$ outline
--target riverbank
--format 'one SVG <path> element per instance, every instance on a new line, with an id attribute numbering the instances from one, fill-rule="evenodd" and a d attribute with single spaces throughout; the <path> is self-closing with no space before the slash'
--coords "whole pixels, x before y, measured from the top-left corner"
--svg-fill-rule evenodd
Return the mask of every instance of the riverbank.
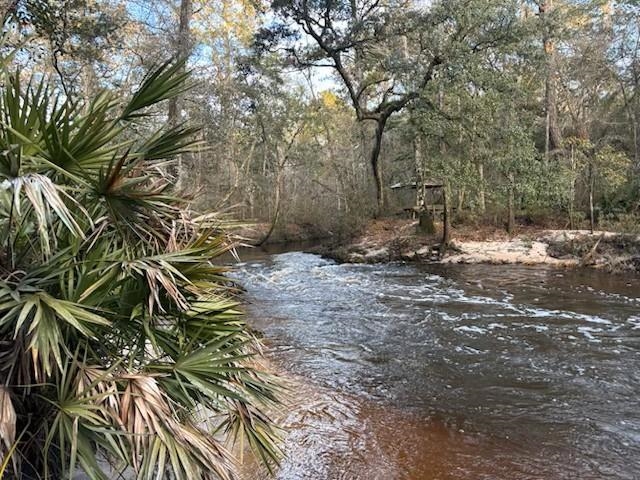
<path id="1" fill-rule="evenodd" d="M 332 236 L 332 232 L 327 232 L 308 224 L 302 225 L 294 223 L 284 223 L 279 225 L 272 232 L 270 223 L 264 223 L 258 222 L 249 224 L 237 229 L 233 232 L 241 241 L 242 244 L 247 246 L 268 245 L 277 245 L 298 244 L 323 241 Z"/>
<path id="2" fill-rule="evenodd" d="M 326 244 L 317 250 L 321 254 L 341 262 L 356 263 L 380 263 L 394 261 L 427 262 L 450 264 L 506 264 L 547 265 L 559 267 L 572 267 L 581 266 L 597 268 L 613 272 L 640 272 L 640 236 L 603 231 L 573 230 L 551 230 L 532 227 L 521 227 L 514 236 L 498 229 L 465 227 L 454 229 L 449 247 L 442 251 L 439 235 L 429 236 L 416 235 L 416 221 L 385 219 L 371 222 L 363 232 L 346 244 Z"/>

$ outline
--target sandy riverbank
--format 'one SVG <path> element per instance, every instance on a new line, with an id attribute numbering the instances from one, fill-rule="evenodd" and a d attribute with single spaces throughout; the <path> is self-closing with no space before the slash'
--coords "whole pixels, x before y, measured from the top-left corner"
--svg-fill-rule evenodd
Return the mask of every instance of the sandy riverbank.
<path id="1" fill-rule="evenodd" d="M 601 231 L 590 232 L 586 230 L 547 230 L 530 227 L 524 228 L 514 236 L 495 230 L 454 229 L 451 242 L 445 252 L 441 252 L 438 237 L 424 237 L 415 234 L 415 222 L 399 220 L 373 221 L 362 234 L 345 245 L 326 246 L 320 252 L 339 261 L 354 263 L 375 263 L 393 261 L 407 261 L 475 264 L 479 263 L 502 264 L 548 265 L 559 267 L 585 266 L 615 271 L 640 271 L 640 236 Z"/>

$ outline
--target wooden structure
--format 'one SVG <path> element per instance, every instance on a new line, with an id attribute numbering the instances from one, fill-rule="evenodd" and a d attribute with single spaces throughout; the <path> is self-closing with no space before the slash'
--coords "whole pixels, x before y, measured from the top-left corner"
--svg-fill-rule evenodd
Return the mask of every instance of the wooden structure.
<path id="1" fill-rule="evenodd" d="M 402 206 L 402 211 L 410 215 L 414 220 L 421 211 L 427 211 L 431 213 L 434 218 L 444 213 L 445 196 L 444 191 L 444 182 L 434 179 L 430 179 L 419 185 L 417 182 L 399 183 L 390 186 L 390 188 L 395 194 L 396 198 Z M 410 196 L 405 193 L 410 191 Z"/>
<path id="2" fill-rule="evenodd" d="M 390 189 L 395 193 L 396 199 L 400 201 L 404 213 L 410 214 L 412 219 L 419 218 L 418 233 L 426 233 L 431 234 L 435 233 L 434 219 L 441 216 L 443 223 L 443 230 L 441 254 L 443 253 L 449 243 L 450 231 L 450 209 L 446 185 L 443 181 L 435 179 L 431 179 L 421 183 L 416 182 L 402 183 L 398 183 L 390 186 Z M 406 194 L 410 191 L 410 195 Z"/>

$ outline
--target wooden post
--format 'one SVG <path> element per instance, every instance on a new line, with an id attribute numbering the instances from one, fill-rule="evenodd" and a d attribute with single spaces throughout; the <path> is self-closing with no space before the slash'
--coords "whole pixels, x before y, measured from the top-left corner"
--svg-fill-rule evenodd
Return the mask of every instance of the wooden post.
<path id="1" fill-rule="evenodd" d="M 442 241 L 441 256 L 443 255 L 450 241 L 450 221 L 449 202 L 448 187 L 446 183 L 442 186 L 443 196 L 443 234 Z"/>
<path id="2" fill-rule="evenodd" d="M 575 150 L 575 146 L 572 143 L 570 153 L 571 176 L 570 180 L 569 199 L 568 211 L 569 215 L 569 225 L 571 230 L 575 230 L 574 219 L 575 218 L 574 211 L 575 191 L 576 175 L 575 177 L 576 166 L 577 162 L 576 162 L 574 150 Z"/>
<path id="3" fill-rule="evenodd" d="M 592 235 L 596 227 L 595 226 L 594 203 L 594 186 L 595 178 L 593 168 L 593 159 L 590 160 L 589 167 L 589 202 L 590 224 L 590 231 Z"/>
<path id="4" fill-rule="evenodd" d="M 484 166 L 482 161 L 478 164 L 479 180 L 479 190 L 478 194 L 480 210 L 482 214 L 486 213 L 485 187 L 484 174 Z"/>
<path id="5" fill-rule="evenodd" d="M 507 231 L 510 235 L 514 232 L 515 224 L 515 191 L 514 193 L 515 185 L 515 178 L 513 172 L 510 172 L 508 176 L 509 183 L 508 192 L 508 206 Z"/>

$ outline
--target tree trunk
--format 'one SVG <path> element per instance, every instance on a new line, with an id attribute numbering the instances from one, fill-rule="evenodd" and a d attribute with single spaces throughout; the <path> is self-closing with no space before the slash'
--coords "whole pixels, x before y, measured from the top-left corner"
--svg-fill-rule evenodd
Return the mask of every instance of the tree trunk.
<path id="1" fill-rule="evenodd" d="M 445 178 L 443 180 L 442 194 L 443 196 L 443 236 L 439 254 L 442 259 L 448 247 L 450 241 L 451 223 L 450 219 L 451 215 L 450 208 L 450 193 L 451 189 L 449 179 Z M 438 92 L 438 105 L 440 109 L 444 111 L 444 91 L 441 86 Z M 440 155 L 444 158 L 447 152 L 447 147 L 443 137 L 441 138 L 439 144 L 439 149 Z"/>
<path id="2" fill-rule="evenodd" d="M 191 49 L 191 35 L 190 24 L 193 13 L 193 7 L 192 0 L 182 0 L 180 5 L 178 33 L 176 54 L 179 59 L 184 60 L 189 56 Z M 177 125 L 179 118 L 179 100 L 177 96 L 169 100 L 168 113 L 168 121 L 171 126 Z"/>
<path id="3" fill-rule="evenodd" d="M 419 134 L 413 138 L 414 158 L 414 162 L 416 186 L 416 206 L 424 208 L 426 203 L 425 198 L 425 192 L 424 185 L 425 181 L 423 169 L 422 148 L 422 143 Z"/>
<path id="4" fill-rule="evenodd" d="M 570 154 L 571 175 L 569 190 L 569 204 L 568 208 L 569 216 L 569 226 L 571 230 L 574 230 L 574 218 L 575 186 L 576 179 L 575 178 L 576 161 L 575 160 L 575 148 L 572 144 Z"/>
<path id="5" fill-rule="evenodd" d="M 637 96 L 633 95 L 631 99 L 629 96 L 623 80 L 619 79 L 621 93 L 624 100 L 625 108 L 629 122 L 631 126 L 631 131 L 633 143 L 634 157 L 634 168 L 636 171 L 640 171 L 640 149 L 638 129 L 638 120 L 637 109 L 632 103 L 632 98 L 637 105 Z M 636 83 L 633 90 L 635 90 L 639 87 Z"/>
<path id="6" fill-rule="evenodd" d="M 191 37 L 190 24 L 193 13 L 193 9 L 192 0 L 182 0 L 180 5 L 178 39 L 176 53 L 177 57 L 185 62 L 191 50 Z M 168 111 L 168 124 L 172 127 L 178 125 L 180 118 L 180 106 L 178 97 L 174 97 L 169 100 Z M 176 180 L 176 188 L 180 188 L 184 175 L 183 158 L 180 156 L 176 159 L 177 163 L 172 173 Z"/>
<path id="7" fill-rule="evenodd" d="M 260 241 L 255 244 L 255 246 L 261 246 L 266 243 L 273 233 L 276 227 L 280 216 L 281 206 L 281 196 L 282 196 L 284 165 L 279 162 L 278 167 L 278 171 L 276 175 L 276 183 L 274 205 L 273 214 L 270 227 L 268 231 L 265 235 Z"/>
<path id="8" fill-rule="evenodd" d="M 432 235 L 436 233 L 436 229 L 433 218 L 430 212 L 425 209 L 421 209 L 418 214 L 418 222 L 417 233 L 421 235 Z"/>
<path id="9" fill-rule="evenodd" d="M 376 121 L 375 142 L 370 157 L 370 161 L 373 173 L 375 183 L 377 204 L 376 217 L 382 216 L 385 210 L 386 204 L 382 169 L 380 163 L 380 155 L 384 131 L 388 116 L 382 116 Z"/>
<path id="10" fill-rule="evenodd" d="M 561 132 L 558 124 L 557 105 L 556 76 L 555 53 L 555 45 L 549 27 L 550 23 L 548 18 L 553 9 L 553 0 L 543 0 L 539 5 L 539 9 L 540 17 L 543 23 L 543 46 L 546 60 L 545 65 L 546 70 L 545 77 L 545 140 L 545 158 L 548 160 L 552 152 L 561 148 L 562 144 Z"/>
<path id="11" fill-rule="evenodd" d="M 636 119 L 634 115 L 632 128 L 633 130 L 634 156 L 634 168 L 638 171 L 640 171 L 640 147 L 638 131 L 638 124 Z"/>
<path id="12" fill-rule="evenodd" d="M 463 187 L 458 190 L 458 202 L 457 207 L 459 213 L 463 210 L 465 197 L 466 191 Z"/>
<path id="13" fill-rule="evenodd" d="M 545 99 L 546 121 L 546 134 L 545 153 L 548 158 L 552 152 L 555 152 L 562 148 L 562 137 L 558 123 L 557 106 L 557 99 L 555 73 L 553 72 L 548 72 L 545 84 Z"/>

